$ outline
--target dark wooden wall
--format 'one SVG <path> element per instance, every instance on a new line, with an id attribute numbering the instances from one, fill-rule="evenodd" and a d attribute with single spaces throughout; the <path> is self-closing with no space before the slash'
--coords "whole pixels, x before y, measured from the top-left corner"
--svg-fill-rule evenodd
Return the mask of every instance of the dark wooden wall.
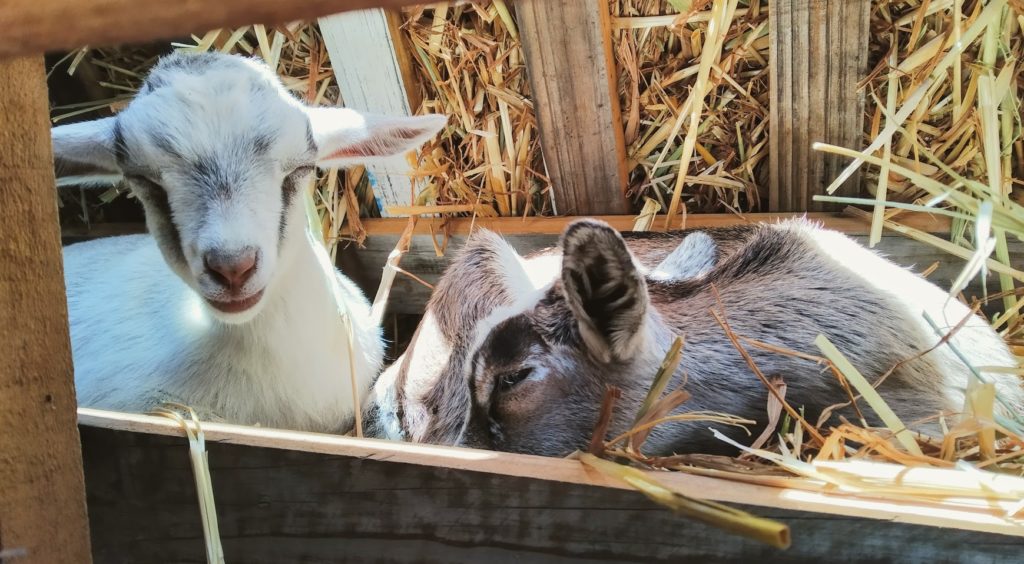
<path id="1" fill-rule="evenodd" d="M 231 563 L 376 562 L 500 563 L 641 562 L 1019 562 L 1024 546 L 1023 538 L 830 515 L 751 507 L 747 510 L 789 523 L 794 545 L 787 551 L 776 550 L 673 515 L 635 492 L 389 462 L 228 444 L 208 443 L 210 465 L 226 559 Z M 205 561 L 199 514 L 185 439 L 86 427 L 81 427 L 94 560 L 109 564 L 148 562 L 200 563 Z"/>
<path id="2" fill-rule="evenodd" d="M 929 245 L 898 235 L 886 235 L 876 248 L 895 262 L 920 272 L 936 261 L 941 265 L 928 279 L 947 288 L 963 268 L 965 262 Z M 343 272 L 354 279 L 369 296 L 375 295 L 384 263 L 398 241 L 398 235 L 375 235 L 368 238 L 363 249 L 357 249 L 354 245 L 339 251 L 339 264 Z M 410 251 L 402 258 L 401 267 L 432 284 L 437 282 L 453 255 L 464 243 L 465 236 L 455 236 L 449 243 L 444 257 L 437 257 L 434 246 L 428 235 L 413 236 Z M 389 312 L 403 314 L 422 313 L 431 289 L 400 273 L 396 278 L 389 304 Z M 530 235 L 505 235 L 511 244 L 522 254 L 557 245 L 559 235 L 549 234 Z M 1016 241 L 1010 243 L 1012 253 L 1017 259 L 1013 264 L 1024 264 L 1024 243 Z M 982 296 L 980 283 L 976 281 L 967 289 L 967 295 Z M 998 292 L 998 279 L 993 275 L 989 280 L 989 292 Z M 852 235 L 853 238 L 866 245 L 867 235 Z"/>

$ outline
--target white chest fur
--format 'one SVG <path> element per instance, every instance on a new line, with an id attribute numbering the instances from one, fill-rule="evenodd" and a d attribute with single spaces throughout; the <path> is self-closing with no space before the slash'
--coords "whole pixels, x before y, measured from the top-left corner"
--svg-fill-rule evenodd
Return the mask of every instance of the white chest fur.
<path id="1" fill-rule="evenodd" d="M 335 306 L 329 277 L 335 273 L 322 269 L 312 246 L 304 245 L 264 297 L 269 301 L 256 319 L 241 325 L 220 324 L 206 310 L 199 297 L 169 271 L 152 239 L 144 235 L 103 240 L 72 246 L 65 250 L 65 268 L 79 404 L 128 411 L 146 411 L 166 400 L 178 401 L 197 408 L 202 416 L 222 418 L 232 422 L 317 431 L 337 431 L 350 425 L 356 404 L 350 375 L 348 327 Z M 340 292 L 354 332 L 353 346 L 357 393 L 362 398 L 380 368 L 383 352 L 379 329 L 370 320 L 368 303 L 350 281 L 339 276 Z"/>

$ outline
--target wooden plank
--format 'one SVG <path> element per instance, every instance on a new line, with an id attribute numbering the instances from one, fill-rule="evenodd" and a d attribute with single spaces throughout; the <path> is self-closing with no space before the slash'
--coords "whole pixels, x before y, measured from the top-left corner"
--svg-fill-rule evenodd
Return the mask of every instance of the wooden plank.
<path id="1" fill-rule="evenodd" d="M 56 201 L 43 60 L 41 56 L 0 61 L 0 202 L 0 352 L 0 554 L 25 555 L 16 562 L 90 562 L 90 553 L 79 435 L 75 426 L 75 400 Z"/>
<path id="2" fill-rule="evenodd" d="M 1018 537 L 955 529 L 943 529 L 853 516 L 859 509 L 828 515 L 775 507 L 743 507 L 756 513 L 788 522 L 793 530 L 793 547 L 781 552 L 676 516 L 633 491 L 463 469 L 448 465 L 396 462 L 379 450 L 366 457 L 264 446 L 255 447 L 221 441 L 207 444 L 225 554 L 228 562 L 267 563 L 290 562 L 568 562 L 847 561 L 962 561 L 1015 562 L 1024 542 Z M 82 431 L 96 561 L 112 563 L 203 561 L 202 537 L 185 443 L 182 439 L 83 426 Z M 492 457 L 492 466 L 513 470 L 527 457 L 476 451 L 460 452 Z M 544 459 L 545 467 L 572 467 L 581 480 L 600 479 L 569 460 Z"/>
<path id="3" fill-rule="evenodd" d="M 462 448 L 408 443 L 214 423 L 203 423 L 207 444 L 212 449 L 219 443 L 284 451 L 323 454 L 354 459 L 382 461 L 391 464 L 450 470 L 615 489 L 631 489 L 625 484 L 589 469 L 575 460 Z M 1016 542 L 1012 537 L 1024 538 L 1024 519 L 1005 517 L 1014 502 L 960 499 L 930 503 L 911 501 L 899 502 L 806 489 L 793 490 L 680 473 L 650 472 L 658 481 L 686 495 L 725 502 L 798 511 L 810 511 L 897 523 L 919 524 L 1007 535 L 1004 542 Z M 83 429 L 125 432 L 136 437 L 124 439 L 142 444 L 162 444 L 147 437 L 154 435 L 183 437 L 184 433 L 176 423 L 164 418 L 83 408 L 79 412 L 79 421 Z M 161 479 L 157 466 L 137 470 L 140 479 Z M 187 466 L 186 444 L 181 440 L 172 442 L 180 452 L 182 468 Z M 159 494 L 179 502 L 184 499 L 191 501 L 195 497 L 162 490 Z M 215 464 L 217 454 L 212 452 L 209 460 Z M 353 474 L 341 474 L 343 480 L 353 478 Z M 215 488 L 218 479 L 214 471 Z"/>
<path id="4" fill-rule="evenodd" d="M 771 46 L 770 55 L 771 91 L 770 95 L 771 113 L 769 207 L 771 211 L 797 211 L 835 209 L 837 205 L 812 201 L 845 166 L 844 159 L 811 150 L 811 143 L 821 141 L 859 149 L 863 134 L 864 93 L 856 88 L 866 70 L 868 47 L 868 24 L 870 0 L 780 0 L 769 3 Z M 859 175 L 854 175 L 840 188 L 839 193 L 855 196 L 859 188 Z"/>
<path id="5" fill-rule="evenodd" d="M 630 208 L 624 192 L 627 186 L 626 152 L 618 98 L 607 2 L 603 0 L 582 0 L 574 2 L 554 2 L 543 0 L 523 0 L 515 5 L 530 80 L 547 171 L 552 183 L 556 213 L 564 215 L 627 214 Z"/>
<path id="6" fill-rule="evenodd" d="M 547 234 L 560 234 L 568 224 L 580 217 L 553 217 L 427 218 L 421 217 L 414 230 L 416 235 L 442 234 L 468 234 L 472 228 L 484 228 L 508 235 Z M 733 214 L 693 214 L 688 216 L 683 228 L 703 228 L 735 226 L 753 222 L 772 222 L 797 217 L 803 217 L 820 222 L 826 227 L 851 235 L 867 235 L 870 225 L 863 220 L 827 212 L 802 214 L 784 213 L 754 213 L 741 216 Z M 142 223 L 95 224 L 89 228 L 69 227 L 62 231 L 67 243 L 109 236 L 144 233 L 147 227 Z M 933 234 L 945 234 L 949 232 L 951 222 L 946 217 L 915 212 L 900 215 L 895 219 L 902 224 Z M 408 225 L 408 220 L 391 218 L 363 218 L 363 225 L 368 235 L 400 235 Z M 632 230 L 636 217 L 629 215 L 613 216 L 593 216 L 621 231 Z M 656 224 L 652 230 L 659 230 Z"/>
<path id="7" fill-rule="evenodd" d="M 941 266 L 928 278 L 941 286 L 948 286 L 964 267 L 963 261 L 929 245 L 898 235 L 891 234 L 882 237 L 877 249 L 893 262 L 921 271 L 937 261 Z M 384 263 L 398 241 L 399 235 L 377 233 L 368 237 L 363 248 L 350 247 L 339 251 L 339 267 L 369 295 L 374 295 L 379 284 Z M 465 232 L 460 232 L 449 239 L 445 256 L 438 257 L 429 233 L 416 235 L 412 238 L 409 251 L 403 256 L 401 267 L 430 284 L 435 284 L 449 264 L 450 258 L 465 242 Z M 431 293 L 430 288 L 407 276 L 399 274 L 395 280 L 388 306 L 388 312 L 400 314 L 421 314 Z M 524 254 L 556 245 L 561 229 L 527 234 L 514 231 L 502 231 L 499 224 L 497 231 L 502 232 L 511 245 Z M 1024 243 L 1016 242 L 1010 245 L 1015 261 L 1024 263 Z M 982 293 L 979 281 L 973 281 L 966 291 L 966 295 L 980 297 Z M 860 234 L 851 234 L 855 240 L 867 245 L 867 233 L 861 230 Z M 989 289 L 996 288 L 998 283 L 995 275 L 991 275 Z M 442 237 L 437 235 L 438 246 L 442 243 Z"/>
<path id="8" fill-rule="evenodd" d="M 345 107 L 362 111 L 395 116 L 407 116 L 412 114 L 403 66 L 408 64 L 400 61 L 403 51 L 396 46 L 399 38 L 393 32 L 387 11 L 379 8 L 342 13 L 320 18 L 318 22 L 326 44 Z M 387 206 L 410 205 L 413 198 L 414 182 L 409 174 L 411 169 L 403 156 L 366 166 L 372 178 L 374 193 L 381 201 L 381 213 L 387 217 Z"/>
<path id="9" fill-rule="evenodd" d="M 471 228 L 484 228 L 508 235 L 543 234 L 560 234 L 568 224 L 582 218 L 578 217 L 530 217 L 524 218 L 508 217 L 470 218 L 421 218 L 414 229 L 416 234 L 446 233 L 453 234 L 468 234 Z M 754 213 L 741 215 L 729 214 L 692 214 L 687 217 L 681 228 L 699 228 L 726 227 L 758 222 L 774 222 L 801 216 L 820 222 L 826 227 L 848 234 L 869 234 L 870 224 L 860 219 L 828 212 L 804 213 Z M 907 213 L 899 216 L 894 220 L 906 225 L 930 233 L 949 233 L 950 223 L 946 217 L 921 213 Z M 363 219 L 363 225 L 369 235 L 401 235 L 408 223 L 406 219 Z M 606 222 L 619 231 L 632 231 L 636 217 L 629 215 L 599 215 L 590 217 Z M 659 221 L 651 231 L 661 231 Z"/>
<path id="10" fill-rule="evenodd" d="M 415 4 L 415 0 L 309 0 L 285 2 L 278 0 L 222 0 L 215 3 L 198 1 L 132 0 L 5 0 L 0 3 L 0 19 L 6 31 L 0 37 L 0 59 L 21 54 L 33 54 L 56 50 L 71 50 L 87 45 L 94 46 L 115 45 L 173 38 L 189 33 L 196 33 L 221 27 L 236 27 L 255 23 L 272 24 L 298 20 L 307 20 L 342 11 L 376 7 L 398 7 Z"/>

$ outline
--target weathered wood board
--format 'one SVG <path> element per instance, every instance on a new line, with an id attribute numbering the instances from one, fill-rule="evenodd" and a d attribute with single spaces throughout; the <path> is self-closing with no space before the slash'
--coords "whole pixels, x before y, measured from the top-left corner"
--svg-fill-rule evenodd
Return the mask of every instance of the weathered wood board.
<path id="1" fill-rule="evenodd" d="M 800 211 L 830 209 L 837 206 L 813 201 L 847 164 L 843 158 L 811 150 L 813 142 L 824 142 L 860 150 L 862 141 L 865 92 L 855 87 L 865 74 L 868 56 L 870 0 L 774 0 L 768 3 L 770 28 L 771 111 L 769 208 L 773 211 Z M 858 172 L 845 182 L 837 195 L 856 195 L 860 176 Z"/>
<path id="2" fill-rule="evenodd" d="M 928 278 L 945 288 L 958 275 L 965 262 L 931 246 L 899 235 L 885 235 L 876 249 L 898 264 L 911 267 L 919 273 L 937 261 L 941 265 Z M 365 248 L 357 249 L 354 245 L 339 251 L 339 265 L 344 272 L 355 280 L 368 295 L 374 295 L 379 284 L 383 265 L 398 241 L 399 235 L 372 235 L 365 241 Z M 449 242 L 444 257 L 438 257 L 429 235 L 415 235 L 412 239 L 410 250 L 402 259 L 401 268 L 432 284 L 436 283 L 447 266 L 451 256 L 465 243 L 465 235 L 454 235 Z M 394 283 L 388 311 L 394 313 L 422 313 L 431 289 L 409 277 L 399 274 Z M 510 234 L 505 237 L 522 254 L 553 246 L 558 243 L 558 234 Z M 1016 264 L 1024 264 L 1024 243 L 1017 241 L 1010 243 L 1012 256 L 1017 257 Z M 968 296 L 982 296 L 980 282 L 975 282 L 965 291 Z M 998 292 L 998 279 L 993 274 L 989 279 L 989 292 Z M 853 238 L 866 245 L 868 236 L 860 234 L 851 234 Z M 438 245 L 442 242 L 438 235 Z"/>
<path id="3" fill-rule="evenodd" d="M 1024 546 L 1024 538 L 847 516 L 760 507 L 743 507 L 756 514 L 784 521 L 792 527 L 793 547 L 782 552 L 676 516 L 633 491 L 386 460 L 389 456 L 344 456 L 210 441 L 209 458 L 225 554 L 228 562 L 265 563 L 294 562 L 745 562 L 947 562 L 1017 562 Z M 85 426 L 81 428 L 95 561 L 99 562 L 204 562 L 203 540 L 186 442 L 180 438 Z M 474 466 L 469 457 L 462 465 Z"/>
<path id="4" fill-rule="evenodd" d="M 75 427 L 75 398 L 55 195 L 52 152 L 48 124 L 46 88 L 42 56 L 0 61 L 0 269 L 0 554 L 8 552 L 13 563 L 89 562 L 88 528 L 78 432 Z"/>
<path id="5" fill-rule="evenodd" d="M 79 49 L 84 45 L 97 46 L 119 45 L 173 38 L 182 34 L 257 23 L 270 24 L 312 19 L 341 11 L 377 7 L 395 8 L 416 3 L 416 0 L 305 0 L 301 1 L 261 0 L 221 0 L 217 2 L 149 0 L 5 0 L 0 3 L 0 19 L 6 30 L 0 37 L 0 58 L 23 54 L 39 54 L 50 51 Z"/>
<path id="6" fill-rule="evenodd" d="M 552 183 L 556 214 L 572 215 L 628 213 L 630 208 L 623 191 L 627 184 L 626 153 L 615 81 L 615 63 L 612 54 L 608 8 L 606 0 L 576 0 L 572 2 L 553 2 L 549 0 L 522 0 L 515 5 L 537 117 L 547 172 Z"/>
<path id="7" fill-rule="evenodd" d="M 325 42 L 340 90 L 343 94 L 344 106 L 361 111 L 391 116 L 409 116 L 413 111 L 407 94 L 409 77 L 404 76 L 401 58 L 405 56 L 399 40 L 393 33 L 388 11 L 379 8 L 346 12 L 320 18 L 318 23 Z M 366 167 L 371 176 L 374 193 L 382 200 L 382 215 L 387 216 L 387 206 L 410 205 L 414 191 L 414 182 L 410 177 L 410 167 L 403 156 L 373 162 Z"/>

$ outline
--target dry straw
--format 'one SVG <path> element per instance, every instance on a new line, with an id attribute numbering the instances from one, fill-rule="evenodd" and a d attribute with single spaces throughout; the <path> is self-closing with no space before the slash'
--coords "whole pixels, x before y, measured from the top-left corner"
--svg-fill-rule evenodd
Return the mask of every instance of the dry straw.
<path id="1" fill-rule="evenodd" d="M 418 113 L 442 113 L 451 117 L 446 131 L 423 147 L 416 175 L 427 179 L 427 183 L 414 202 L 418 206 L 438 206 L 425 211 L 463 215 L 502 216 L 521 216 L 551 212 L 550 186 L 546 177 L 528 79 L 512 5 L 500 0 L 425 5 L 406 9 L 402 14 L 402 36 L 407 45 L 415 75 L 416 92 L 421 101 Z"/>
<path id="2" fill-rule="evenodd" d="M 680 210 L 696 212 L 749 211 L 758 209 L 767 164 L 768 134 L 768 51 L 767 2 L 761 0 L 737 1 L 716 0 L 672 1 L 656 0 L 613 0 L 610 4 L 612 15 L 612 37 L 619 73 L 618 87 L 623 113 L 623 125 L 631 173 L 629 191 L 638 199 L 642 196 L 653 198 L 672 216 Z"/>

